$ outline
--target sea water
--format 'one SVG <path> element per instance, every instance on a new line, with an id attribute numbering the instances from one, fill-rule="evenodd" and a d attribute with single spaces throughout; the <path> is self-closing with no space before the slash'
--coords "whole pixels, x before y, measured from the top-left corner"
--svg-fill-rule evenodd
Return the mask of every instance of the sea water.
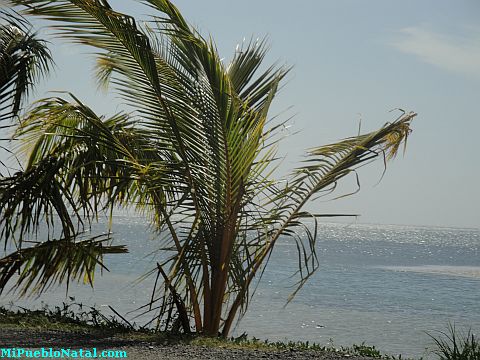
<path id="1" fill-rule="evenodd" d="M 234 328 L 233 335 L 237 336 L 246 333 L 250 336 L 272 341 L 301 340 L 339 347 L 365 343 L 393 355 L 428 357 L 434 344 L 428 334 L 438 336 L 440 331 L 446 331 L 449 323 L 464 331 L 470 329 L 480 336 L 480 229 L 470 229 L 328 223 L 320 225 L 317 241 L 317 251 L 320 267 L 291 302 L 285 306 L 298 278 L 292 276 L 296 270 L 298 258 L 295 243 L 287 238 L 280 239 L 246 314 Z M 160 245 L 144 219 L 137 217 L 116 216 L 113 227 L 115 243 L 128 245 L 130 253 L 106 256 L 105 264 L 111 270 L 96 278 L 94 290 L 83 284 L 70 286 L 68 296 L 74 297 L 76 302 L 96 307 L 106 313 L 110 311 L 107 305 L 141 325 L 149 316 L 133 318 L 140 313 L 133 311 L 149 301 L 155 278 L 151 277 L 140 283 L 135 282 L 145 272 L 155 267 L 155 261 Z M 41 307 L 43 302 L 51 306 L 70 301 L 63 286 L 51 290 L 38 298 L 18 300 L 12 295 L 0 295 L 0 304 L 8 307 L 14 299 L 14 306 Z"/>

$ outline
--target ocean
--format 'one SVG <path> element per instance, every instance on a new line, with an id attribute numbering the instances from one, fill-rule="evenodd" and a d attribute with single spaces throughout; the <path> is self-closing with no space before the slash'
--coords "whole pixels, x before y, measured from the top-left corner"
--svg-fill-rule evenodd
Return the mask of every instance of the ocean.
<path id="1" fill-rule="evenodd" d="M 470 330 L 480 336 L 480 229 L 468 229 L 412 226 L 321 223 L 319 228 L 317 249 L 320 267 L 291 302 L 285 306 L 297 278 L 293 277 L 297 264 L 297 253 L 295 244 L 287 238 L 281 239 L 277 246 L 246 314 L 236 326 L 232 335 L 237 336 L 245 333 L 249 336 L 271 341 L 300 340 L 341 347 L 365 342 L 388 354 L 429 358 L 434 343 L 428 334 L 437 336 L 451 324 L 464 331 Z M 37 308 L 47 304 L 54 306 L 75 298 L 75 302 L 96 307 L 108 314 L 110 305 L 127 318 L 141 325 L 147 321 L 145 317 L 135 318 L 135 309 L 148 302 L 154 279 L 150 278 L 140 283 L 135 282 L 141 275 L 155 266 L 153 253 L 158 245 L 144 218 L 128 216 L 115 216 L 113 226 L 115 244 L 128 244 L 129 254 L 107 256 L 105 263 L 110 271 L 96 277 L 94 289 L 82 284 L 71 285 L 67 297 L 64 286 L 53 289 L 37 298 L 19 299 L 10 294 L 0 296 L 0 305 Z"/>

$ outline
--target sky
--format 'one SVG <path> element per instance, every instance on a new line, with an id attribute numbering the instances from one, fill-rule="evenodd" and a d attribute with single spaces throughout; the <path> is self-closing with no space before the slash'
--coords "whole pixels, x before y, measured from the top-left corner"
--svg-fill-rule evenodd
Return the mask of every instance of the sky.
<path id="1" fill-rule="evenodd" d="M 333 201 L 320 200 L 309 207 L 316 212 L 336 212 L 360 214 L 357 223 L 369 223 L 480 228 L 480 163 L 478 153 L 480 126 L 480 2 L 476 0 L 406 0 L 402 1 L 306 0 L 295 2 L 280 0 L 206 1 L 174 1 L 188 21 L 205 35 L 214 37 L 221 56 L 227 61 L 233 56 L 236 45 L 244 39 L 268 37 L 270 50 L 265 62 L 293 65 L 292 70 L 271 111 L 271 116 L 283 112 L 285 118 L 294 115 L 289 130 L 292 134 L 284 142 L 279 151 L 285 158 L 282 164 L 282 170 L 293 168 L 301 158 L 304 149 L 332 142 L 357 134 L 360 120 L 362 131 L 373 130 L 396 118 L 400 113 L 389 111 L 398 108 L 419 113 L 413 123 L 406 153 L 390 163 L 382 181 L 378 183 L 383 171 L 381 161 L 360 171 L 361 191 L 353 196 Z M 111 114 L 122 109 L 112 96 L 96 90 L 92 69 L 93 58 L 85 48 L 51 40 L 53 53 L 57 66 L 55 73 L 37 88 L 35 98 L 47 97 L 47 90 L 71 91 L 99 113 Z M 110 0 L 114 8 L 146 19 L 151 10 L 140 6 L 133 0 Z M 355 188 L 353 179 L 347 180 L 336 195 L 347 193 Z"/>

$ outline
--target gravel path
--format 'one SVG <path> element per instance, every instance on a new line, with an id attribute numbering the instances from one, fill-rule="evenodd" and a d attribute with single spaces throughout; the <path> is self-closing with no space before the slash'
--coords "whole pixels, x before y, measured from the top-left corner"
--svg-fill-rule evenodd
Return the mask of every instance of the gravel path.
<path id="1" fill-rule="evenodd" d="M 0 348 L 49 348 L 58 349 L 62 348 L 81 349 L 88 349 L 97 348 L 97 354 L 106 349 L 117 351 L 126 351 L 127 359 L 139 359 L 152 360 L 156 359 L 175 360 L 195 360 L 214 359 L 225 360 L 270 359 L 280 360 L 284 359 L 303 360 L 311 359 L 334 360 L 370 360 L 369 358 L 354 356 L 348 356 L 332 353 L 326 353 L 314 351 L 276 350 L 269 351 L 244 349 L 236 349 L 190 345 L 182 343 L 174 344 L 162 344 L 123 339 L 106 335 L 77 332 L 70 332 L 51 330 L 40 330 L 9 328 L 0 328 Z"/>

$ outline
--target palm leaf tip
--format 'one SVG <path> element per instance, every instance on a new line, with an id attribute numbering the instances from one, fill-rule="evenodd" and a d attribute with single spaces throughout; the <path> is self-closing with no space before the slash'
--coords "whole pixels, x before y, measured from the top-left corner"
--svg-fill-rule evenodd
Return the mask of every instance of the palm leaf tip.
<path id="1" fill-rule="evenodd" d="M 387 133 L 384 138 L 385 142 L 384 150 L 386 154 L 387 160 L 394 158 L 397 154 L 399 149 L 403 142 L 404 148 L 404 153 L 406 148 L 408 137 L 412 131 L 411 126 L 411 122 L 418 113 L 412 112 L 406 114 L 399 118 L 396 122 L 392 123 L 393 129 L 392 131 Z"/>
<path id="2" fill-rule="evenodd" d="M 388 160 L 394 158 L 397 154 L 402 144 L 406 147 L 407 139 L 411 132 L 411 122 L 418 114 L 414 112 L 409 112 L 401 116 L 394 121 L 386 124 L 378 130 L 373 132 L 345 139 L 337 143 L 322 146 L 310 149 L 306 152 L 310 156 L 323 156 L 327 158 L 332 158 L 336 155 L 340 155 L 344 153 L 349 153 L 356 149 L 358 154 L 368 154 L 366 153 L 379 154 L 376 152 L 383 152 Z"/>

